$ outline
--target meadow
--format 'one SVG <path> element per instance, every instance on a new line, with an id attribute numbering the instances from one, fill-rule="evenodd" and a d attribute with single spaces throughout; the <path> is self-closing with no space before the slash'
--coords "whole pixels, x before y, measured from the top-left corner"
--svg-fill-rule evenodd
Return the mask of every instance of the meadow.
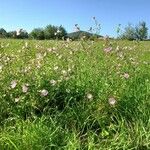
<path id="1" fill-rule="evenodd" d="M 134 41 L 112 40 L 106 39 L 104 40 L 88 41 L 83 40 L 75 41 L 43 40 L 45 41 L 29 40 L 0 39 L 0 150 L 61 150 L 65 149 L 70 150 L 78 150 L 82 149 L 89 150 L 150 150 L 150 41 Z"/>

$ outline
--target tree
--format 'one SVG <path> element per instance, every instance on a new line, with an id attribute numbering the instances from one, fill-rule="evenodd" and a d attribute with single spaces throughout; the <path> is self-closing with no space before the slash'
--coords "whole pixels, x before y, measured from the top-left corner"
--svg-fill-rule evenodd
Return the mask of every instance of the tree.
<path id="1" fill-rule="evenodd" d="M 5 29 L 1 28 L 0 29 L 0 38 L 4 38 L 7 37 L 7 33 Z"/>
<path id="2" fill-rule="evenodd" d="M 135 28 L 130 24 L 128 24 L 127 28 L 126 26 L 124 30 L 125 30 L 123 34 L 121 35 L 121 39 L 134 40 L 136 39 L 136 35 Z"/>
<path id="3" fill-rule="evenodd" d="M 134 27 L 130 24 L 126 27 L 125 26 L 125 30 L 124 33 L 120 36 L 122 39 L 135 40 L 144 40 L 148 38 L 148 29 L 146 25 L 146 22 L 142 21 L 141 23 L 140 21 L 138 25 Z"/>
<path id="4" fill-rule="evenodd" d="M 135 27 L 136 33 L 136 38 L 139 40 L 144 40 L 148 38 L 148 28 L 146 26 L 146 22 L 142 21 L 143 22 L 139 22 L 139 24 Z"/>
<path id="5" fill-rule="evenodd" d="M 57 39 L 55 38 L 59 39 L 63 39 L 62 38 L 67 36 L 67 32 L 63 26 L 59 26 L 58 28 L 58 26 L 48 25 L 45 29 L 44 31 L 45 39 Z"/>
<path id="6" fill-rule="evenodd" d="M 57 27 L 56 27 L 52 25 L 50 25 L 46 26 L 46 28 L 44 30 L 45 39 L 55 39 L 56 35 L 55 37 L 55 33 L 57 32 Z"/>
<path id="7" fill-rule="evenodd" d="M 7 38 L 16 38 L 16 31 L 11 31 L 7 33 Z"/>
<path id="8" fill-rule="evenodd" d="M 58 39 L 66 38 L 67 37 L 67 33 L 66 29 L 62 26 L 58 26 L 60 27 L 57 27 L 57 32 L 55 34 Z"/>
<path id="9" fill-rule="evenodd" d="M 29 37 L 28 32 L 26 30 L 20 29 L 17 31 L 16 32 L 16 38 L 21 39 L 25 39 Z"/>
<path id="10" fill-rule="evenodd" d="M 33 29 L 31 33 L 30 32 L 29 37 L 35 39 L 40 40 L 44 40 L 45 39 L 44 32 L 42 28 L 36 28 L 34 29 Z"/>

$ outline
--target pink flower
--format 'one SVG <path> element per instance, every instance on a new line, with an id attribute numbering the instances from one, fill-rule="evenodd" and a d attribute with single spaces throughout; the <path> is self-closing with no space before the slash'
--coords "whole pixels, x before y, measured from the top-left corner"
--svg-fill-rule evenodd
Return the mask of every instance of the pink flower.
<path id="1" fill-rule="evenodd" d="M 112 51 L 112 47 L 106 47 L 108 48 L 104 48 L 104 50 L 106 53 L 110 53 L 108 52 Z"/>

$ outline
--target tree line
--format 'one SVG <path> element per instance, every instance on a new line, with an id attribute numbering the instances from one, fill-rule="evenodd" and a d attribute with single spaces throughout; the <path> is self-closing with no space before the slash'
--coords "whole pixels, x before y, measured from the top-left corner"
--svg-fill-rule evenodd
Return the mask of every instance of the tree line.
<path id="1" fill-rule="evenodd" d="M 6 30 L 2 28 L 0 28 L 0 38 L 7 38 L 24 39 L 28 39 L 26 38 L 33 39 L 41 40 L 48 39 L 46 40 L 53 39 L 64 39 L 68 37 L 69 38 L 76 39 L 80 39 L 82 35 L 89 37 L 93 37 L 91 36 L 94 35 L 84 31 L 80 32 L 82 31 L 79 31 L 68 34 L 67 33 L 66 29 L 62 26 L 47 25 L 45 28 L 37 28 L 33 29 L 29 34 L 26 30 L 20 29 L 16 31 L 14 31 L 6 32 Z M 131 25 L 133 24 L 129 24 L 123 29 L 125 30 L 121 30 L 121 25 L 118 26 L 117 31 L 118 37 L 119 39 L 136 40 L 147 40 L 148 38 L 148 28 L 146 24 L 146 22 L 142 21 L 135 26 Z M 91 38 L 86 38 L 89 39 Z M 83 33 L 84 32 L 84 35 Z"/>
<path id="2" fill-rule="evenodd" d="M 0 38 L 8 38 L 23 39 L 27 39 L 27 38 L 40 40 L 49 39 L 61 39 L 66 37 L 67 36 L 67 32 L 65 28 L 62 26 L 47 25 L 45 28 L 37 28 L 33 29 L 29 34 L 26 30 L 20 29 L 16 31 L 13 31 L 7 32 L 4 28 L 0 28 Z"/>
<path id="3" fill-rule="evenodd" d="M 148 28 L 145 21 L 141 21 L 143 22 L 139 22 L 137 25 L 133 26 L 133 25 L 129 23 L 120 34 L 118 37 L 121 39 L 134 40 L 147 40 L 148 38 Z M 118 35 L 121 30 L 120 29 L 120 24 L 118 30 Z"/>

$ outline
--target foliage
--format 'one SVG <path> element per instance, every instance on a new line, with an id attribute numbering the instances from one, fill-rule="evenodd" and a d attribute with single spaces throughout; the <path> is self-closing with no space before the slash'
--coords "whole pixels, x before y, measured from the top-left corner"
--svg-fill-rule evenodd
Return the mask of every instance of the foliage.
<path id="1" fill-rule="evenodd" d="M 44 40 L 45 39 L 44 30 L 41 28 L 36 28 L 32 30 L 32 31 L 29 35 L 29 37 L 35 39 L 40 40 Z"/>
<path id="2" fill-rule="evenodd" d="M 123 34 L 121 36 L 122 39 L 133 40 L 137 39 L 136 38 L 136 32 L 134 27 L 130 24 L 128 24 L 127 28 L 126 26 L 124 30 L 125 30 Z"/>
<path id="3" fill-rule="evenodd" d="M 66 29 L 62 26 L 58 26 L 60 27 L 57 27 L 56 37 L 59 39 L 63 39 L 64 37 L 64 40 L 67 36 L 67 32 Z"/>
<path id="4" fill-rule="evenodd" d="M 29 36 L 27 31 L 23 30 L 18 34 L 20 35 L 16 35 L 16 38 L 21 39 L 28 39 Z"/>
<path id="5" fill-rule="evenodd" d="M 146 25 L 146 22 L 142 21 L 144 22 L 139 22 L 139 25 L 135 27 L 136 34 L 136 38 L 139 40 L 144 40 L 148 38 L 148 29 Z"/>
<path id="6" fill-rule="evenodd" d="M 44 30 L 45 39 L 55 39 L 56 38 L 55 34 L 57 31 L 57 27 L 50 25 L 48 25 Z"/>
<path id="7" fill-rule="evenodd" d="M 122 39 L 133 40 L 146 40 L 148 37 L 148 29 L 146 25 L 146 22 L 142 21 L 144 22 L 139 22 L 139 24 L 135 27 L 133 27 L 130 23 L 126 28 L 125 26 L 125 30 L 124 33 L 120 36 Z"/>
<path id="8" fill-rule="evenodd" d="M 0 38 L 6 38 L 7 37 L 7 33 L 5 29 L 1 28 L 0 29 Z"/>
<path id="9" fill-rule="evenodd" d="M 57 39 L 55 38 L 62 39 L 64 37 L 66 37 L 67 33 L 64 27 L 60 26 L 60 27 L 49 25 L 44 29 L 45 39 Z"/>

